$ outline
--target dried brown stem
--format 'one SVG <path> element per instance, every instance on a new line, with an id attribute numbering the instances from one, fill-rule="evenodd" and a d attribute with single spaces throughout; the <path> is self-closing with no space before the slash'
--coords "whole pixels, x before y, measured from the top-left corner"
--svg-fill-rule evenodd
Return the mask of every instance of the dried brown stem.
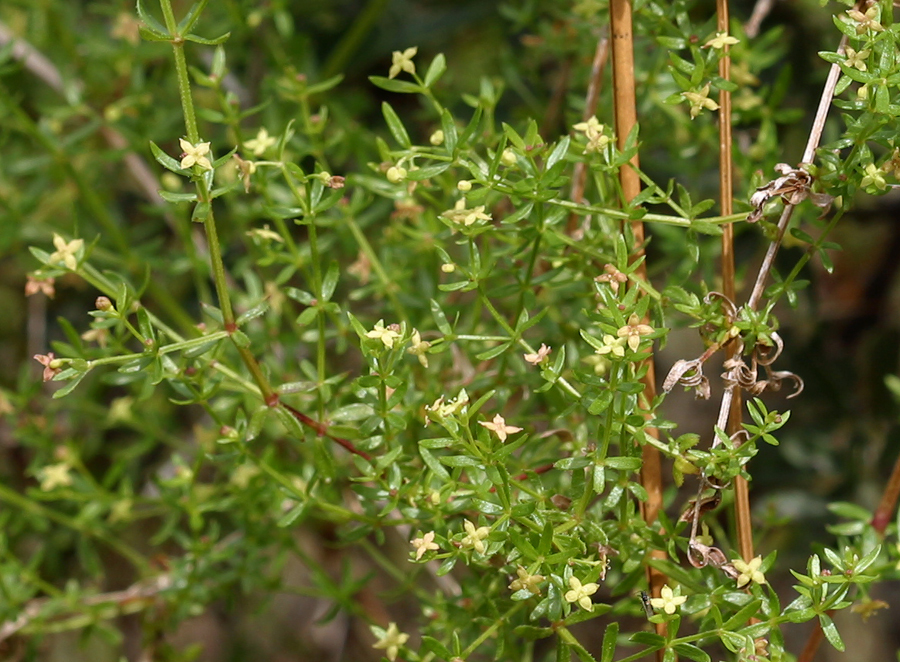
<path id="1" fill-rule="evenodd" d="M 733 211 L 733 161 L 732 154 L 733 142 L 731 116 L 731 92 L 722 89 L 719 94 L 720 182 L 720 206 L 722 215 L 730 215 Z M 753 558 L 752 525 L 750 515 L 748 483 L 739 475 L 734 481 L 736 529 L 739 551 L 746 562 Z M 721 269 L 723 294 L 731 301 L 736 301 L 736 293 L 733 225 L 728 224 L 723 228 Z M 740 388 L 735 387 L 727 407 L 727 421 L 724 428 L 729 437 L 742 429 L 742 394 Z M 729 9 L 727 0 L 717 0 L 717 32 L 729 32 Z M 719 65 L 719 75 L 726 81 L 730 80 L 730 46 L 725 43 Z M 726 347 L 726 357 L 731 360 L 739 350 L 737 343 L 729 343 Z"/>
<path id="2" fill-rule="evenodd" d="M 879 534 L 883 534 L 887 526 L 890 522 L 897 506 L 898 497 L 900 497 L 900 455 L 896 460 L 890 477 L 883 493 L 882 497 L 871 522 L 873 527 Z"/>
<path id="3" fill-rule="evenodd" d="M 617 142 L 619 149 L 623 149 L 626 138 L 637 122 L 636 111 L 632 19 L 632 7 L 629 0 L 612 0 L 610 4 L 615 118 Z M 654 523 L 662 506 L 662 476 L 659 450 L 646 443 L 642 450 L 641 483 L 648 495 L 647 501 L 641 504 L 642 517 L 649 526 Z M 641 186 L 637 168 L 639 167 L 638 157 L 636 153 L 631 160 L 632 167 L 622 167 L 618 172 L 625 203 L 638 195 Z M 644 403 L 650 403 L 655 397 L 655 374 L 652 358 L 647 361 L 647 370 L 644 380 Z M 662 573 L 648 565 L 647 570 L 648 583 L 652 596 L 659 596 L 666 577 Z M 644 227 L 640 220 L 630 222 L 634 240 L 634 255 L 636 259 L 643 255 Z M 643 281 L 647 278 L 645 262 L 637 270 L 637 277 Z M 651 553 L 654 558 L 665 558 L 665 550 L 655 550 Z M 665 623 L 659 623 L 656 632 L 665 634 Z M 647 432 L 656 438 L 658 431 L 654 428 L 648 428 Z M 658 659 L 662 659 L 662 651 L 658 651 Z"/>
<path id="4" fill-rule="evenodd" d="M 832 64 L 823 91 L 801 163 L 812 163 L 816 150 L 819 145 L 827 116 L 841 72 L 840 67 L 836 64 Z M 779 221 L 777 235 L 770 244 L 759 271 L 755 285 L 747 304 L 749 308 L 754 309 L 758 306 L 760 300 L 777 252 L 781 244 L 793 211 L 794 205 L 786 203 Z M 848 38 L 843 35 L 837 51 L 838 54 L 843 54 L 847 46 Z M 865 6 L 867 0 L 861 0 L 856 4 L 857 8 Z"/>
<path id="5" fill-rule="evenodd" d="M 760 30 L 761 24 L 771 11 L 774 4 L 774 0 L 758 0 L 751 14 L 750 18 L 744 26 L 744 31 L 748 38 L 753 38 L 757 36 Z"/>

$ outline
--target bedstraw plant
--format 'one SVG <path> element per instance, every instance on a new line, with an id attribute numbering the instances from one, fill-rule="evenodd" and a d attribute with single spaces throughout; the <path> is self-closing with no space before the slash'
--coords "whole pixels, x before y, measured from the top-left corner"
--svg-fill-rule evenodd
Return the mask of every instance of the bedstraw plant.
<path id="1" fill-rule="evenodd" d="M 843 522 L 806 551 L 806 566 L 788 569 L 774 548 L 753 546 L 767 531 L 749 513 L 755 455 L 791 425 L 790 411 L 775 409 L 770 394 L 783 388 L 803 407 L 803 376 L 782 368 L 778 314 L 802 301 L 811 259 L 831 270 L 830 232 L 860 196 L 892 190 L 900 174 L 900 60 L 889 1 L 808 9 L 833 16 L 835 50 L 819 54 L 831 67 L 817 114 L 782 107 L 790 84 L 779 25 L 763 31 L 693 1 L 507 3 L 502 12 L 514 30 L 532 35 L 533 50 L 503 77 L 456 75 L 453 57 L 404 43 L 363 88 L 378 104 L 369 110 L 340 74 L 362 43 L 346 37 L 317 67 L 291 65 L 286 48 L 302 32 L 281 4 L 195 2 L 190 8 L 161 0 L 112 15 L 116 31 L 88 54 L 118 76 L 116 99 L 97 77 L 55 84 L 13 45 L 3 49 L 4 135 L 19 171 L 41 183 L 36 163 L 51 164 L 67 195 L 50 206 L 25 189 L 12 205 L 20 222 L 32 214 L 29 294 L 69 301 L 48 345 L 37 349 L 38 379 L 29 370 L 3 399 L 21 467 L 5 469 L 0 487 L 0 640 L 23 659 L 40 659 L 59 632 L 78 631 L 86 644 L 102 639 L 113 660 L 133 638 L 121 617 L 138 622 L 140 659 L 183 660 L 198 653 L 169 639 L 182 623 L 218 606 L 240 618 L 245 598 L 267 611 L 275 594 L 311 594 L 328 606 L 319 622 L 346 618 L 353 659 L 436 660 L 811 660 L 817 636 L 844 650 L 832 614 L 847 607 L 873 613 L 870 584 L 897 577 L 896 473 L 875 513 L 849 502 L 831 505 Z M 524 104 L 537 58 L 566 60 L 570 84 L 555 91 L 547 110 Z M 721 402 L 716 419 L 675 426 L 670 393 L 683 390 Z M 63 97 L 34 108 L 10 90 L 20 75 L 36 75 Z M 143 184 L 144 201 L 115 200 L 114 161 Z M 696 328 L 696 355 L 677 356 L 665 346 L 672 329 Z M 778 140 L 787 123 L 812 127 L 805 152 L 795 154 Z M 819 628 L 804 651 L 785 643 L 785 630 L 811 620 Z M 384 3 L 372 2 L 355 24 L 363 34 Z M 262 67 L 241 52 L 264 34 Z M 735 265 L 735 245 L 763 255 Z M 304 569 L 299 586 L 284 568 L 298 561 Z M 794 587 L 768 580 L 789 570 Z M 785 240 L 798 250 L 775 259 Z"/>

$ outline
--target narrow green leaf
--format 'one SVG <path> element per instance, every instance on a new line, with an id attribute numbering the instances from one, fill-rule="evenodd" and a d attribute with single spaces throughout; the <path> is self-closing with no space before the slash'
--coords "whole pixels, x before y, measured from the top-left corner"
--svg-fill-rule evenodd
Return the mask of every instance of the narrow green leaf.
<path id="1" fill-rule="evenodd" d="M 418 84 L 405 81 L 395 80 L 384 77 L 376 76 L 370 76 L 369 81 L 380 88 L 391 92 L 402 93 L 419 93 L 423 92 L 423 88 Z"/>
<path id="2" fill-rule="evenodd" d="M 447 68 L 445 56 L 441 53 L 438 53 L 432 61 L 425 75 L 424 81 L 425 87 L 429 88 L 433 86 L 436 81 L 446 72 Z"/>
<path id="3" fill-rule="evenodd" d="M 407 149 L 411 148 L 411 142 L 404 126 L 394 110 L 387 102 L 382 102 L 382 112 L 391 134 L 399 145 Z"/>
<path id="4" fill-rule="evenodd" d="M 842 652 L 845 650 L 845 646 L 832 619 L 826 614 L 820 614 L 819 617 L 820 624 L 824 635 L 831 645 L 837 650 Z"/>

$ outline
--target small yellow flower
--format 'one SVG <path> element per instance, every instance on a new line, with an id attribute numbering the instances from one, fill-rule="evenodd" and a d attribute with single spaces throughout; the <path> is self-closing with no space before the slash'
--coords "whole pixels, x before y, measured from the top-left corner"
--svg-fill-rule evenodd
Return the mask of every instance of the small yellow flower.
<path id="1" fill-rule="evenodd" d="M 67 242 L 58 234 L 54 233 L 53 237 L 53 241 L 56 251 L 49 256 L 49 263 L 56 264 L 62 263 L 69 269 L 73 271 L 77 269 L 78 254 L 83 248 L 84 243 L 83 239 L 77 239 Z"/>
<path id="2" fill-rule="evenodd" d="M 436 130 L 429 138 L 429 143 L 434 146 L 442 145 L 445 139 L 445 136 L 442 130 Z"/>
<path id="3" fill-rule="evenodd" d="M 455 414 L 465 405 L 469 402 L 469 398 L 467 392 L 463 389 L 455 400 L 444 403 L 443 396 L 439 397 L 432 405 L 426 405 L 425 409 L 433 420 L 440 420 Z"/>
<path id="4" fill-rule="evenodd" d="M 584 611 L 591 611 L 593 606 L 590 598 L 598 589 L 600 585 L 592 582 L 584 585 L 574 576 L 569 578 L 568 582 L 571 590 L 565 593 L 565 600 L 570 603 L 577 603 Z"/>
<path id="5" fill-rule="evenodd" d="M 439 546 L 434 542 L 435 534 L 434 530 L 426 533 L 421 537 L 413 539 L 411 543 L 415 550 L 415 558 L 418 562 L 426 552 L 432 550 L 438 550 Z"/>
<path id="6" fill-rule="evenodd" d="M 502 151 L 501 155 L 500 160 L 503 165 L 509 167 L 516 165 L 517 161 L 517 157 L 515 153 L 512 149 L 507 148 Z"/>
<path id="7" fill-rule="evenodd" d="M 443 212 L 441 216 L 455 223 L 459 223 L 468 227 L 479 221 L 488 221 L 492 220 L 492 215 L 484 213 L 485 205 L 480 205 L 472 209 L 465 208 L 465 199 L 460 199 L 455 204 L 454 209 Z"/>
<path id="8" fill-rule="evenodd" d="M 467 192 L 471 191 L 472 187 L 471 181 L 467 180 L 461 180 L 457 182 L 457 190 L 463 192 Z"/>
<path id="9" fill-rule="evenodd" d="M 551 352 L 551 348 L 542 343 L 538 351 L 534 353 L 528 353 L 524 355 L 524 360 L 533 365 L 537 365 L 543 362 Z"/>
<path id="10" fill-rule="evenodd" d="M 284 243 L 284 240 L 282 236 L 276 232 L 271 230 L 269 224 L 264 224 L 262 228 L 256 228 L 245 233 L 247 236 L 259 238 L 261 240 L 265 242 L 274 241 L 280 243 Z"/>
<path id="11" fill-rule="evenodd" d="M 633 314 L 629 317 L 628 324 L 618 329 L 616 334 L 620 338 L 627 338 L 627 343 L 633 352 L 638 350 L 641 336 L 649 334 L 653 332 L 653 328 L 645 324 L 641 324 L 637 314 Z"/>
<path id="12" fill-rule="evenodd" d="M 379 320 L 371 331 L 367 332 L 366 337 L 380 340 L 388 349 L 393 348 L 394 341 L 400 337 L 400 333 L 392 327 L 396 325 L 391 325 L 388 327 L 384 327 L 383 320 Z"/>
<path id="13" fill-rule="evenodd" d="M 870 162 L 865 168 L 865 174 L 860 183 L 860 187 L 864 188 L 872 186 L 879 190 L 883 190 L 887 188 L 887 184 L 882 170 L 878 168 Z"/>
<path id="14" fill-rule="evenodd" d="M 206 170 L 211 170 L 212 166 L 206 155 L 210 152 L 210 142 L 203 142 L 193 145 L 182 137 L 179 141 L 183 154 L 180 164 L 181 169 L 187 169 L 197 165 Z"/>
<path id="15" fill-rule="evenodd" d="M 58 487 L 69 486 L 72 484 L 73 480 L 70 474 L 71 467 L 67 463 L 63 462 L 44 467 L 40 471 L 40 489 L 43 491 L 52 491 Z"/>
<path id="16" fill-rule="evenodd" d="M 401 71 L 405 71 L 411 74 L 415 74 L 416 69 L 412 59 L 417 53 L 417 47 L 406 48 L 403 52 L 397 51 L 392 52 L 392 65 L 389 71 L 389 78 L 392 79 L 398 75 Z"/>
<path id="17" fill-rule="evenodd" d="M 846 59 L 845 64 L 850 67 L 853 67 L 863 72 L 867 71 L 867 67 L 866 60 L 869 56 L 871 52 L 867 49 L 857 52 L 853 48 L 848 46 L 845 52 Z"/>
<path id="18" fill-rule="evenodd" d="M 373 648 L 385 650 L 387 656 L 389 660 L 394 661 L 399 653 L 399 649 L 408 641 L 410 635 L 399 632 L 396 623 L 391 622 L 386 630 L 378 641 L 373 646 Z"/>
<path id="19" fill-rule="evenodd" d="M 689 101 L 691 105 L 690 111 L 691 119 L 693 119 L 700 114 L 704 108 L 711 110 L 717 110 L 719 107 L 718 103 L 708 97 L 710 90 L 710 85 L 708 82 L 702 89 L 682 93 L 682 97 Z"/>
<path id="20" fill-rule="evenodd" d="M 430 342 L 422 341 L 420 334 L 417 330 L 414 329 L 410 341 L 411 345 L 407 350 L 407 352 L 416 356 L 423 367 L 428 367 L 428 359 L 426 354 L 431 345 Z"/>
<path id="21" fill-rule="evenodd" d="M 715 37 L 708 40 L 705 44 L 706 47 L 710 47 L 714 49 L 723 49 L 727 45 L 734 45 L 739 43 L 739 39 L 728 35 L 727 32 L 717 32 Z"/>
<path id="22" fill-rule="evenodd" d="M 257 157 L 262 156 L 268 148 L 276 144 L 278 139 L 269 135 L 266 128 L 262 126 L 259 130 L 255 138 L 245 141 L 244 145 L 248 149 Z"/>
<path id="23" fill-rule="evenodd" d="M 620 358 L 624 357 L 625 352 L 624 347 L 626 343 L 626 338 L 616 338 L 611 335 L 607 334 L 602 337 L 603 346 L 601 348 L 596 350 L 596 354 L 603 355 L 611 354 L 612 355 Z"/>
<path id="24" fill-rule="evenodd" d="M 873 4 L 864 14 L 855 8 L 847 11 L 848 16 L 857 22 L 856 30 L 857 34 L 863 34 L 869 29 L 878 32 L 883 31 L 884 28 L 877 19 L 879 15 L 879 9 L 877 4 Z"/>
<path id="25" fill-rule="evenodd" d="M 588 141 L 584 153 L 595 152 L 601 151 L 611 142 L 612 138 L 605 133 L 605 126 L 599 122 L 595 116 L 591 116 L 586 122 L 579 122 L 572 127 L 577 131 L 584 133 Z"/>
<path id="26" fill-rule="evenodd" d="M 485 549 L 484 539 L 490 534 L 490 528 L 485 526 L 477 528 L 468 520 L 465 520 L 464 527 L 467 534 L 462 540 L 461 543 L 464 548 L 474 548 L 479 553 L 484 553 Z"/>
<path id="27" fill-rule="evenodd" d="M 759 569 L 762 563 L 762 556 L 757 556 L 748 563 L 741 559 L 735 560 L 731 563 L 740 574 L 737 579 L 737 583 L 738 587 L 742 587 L 752 582 L 762 585 L 766 582 L 764 575 Z"/>
<path id="28" fill-rule="evenodd" d="M 673 614 L 679 606 L 687 600 L 687 596 L 682 596 L 675 592 L 666 584 L 661 590 L 659 598 L 653 598 L 650 600 L 651 606 L 655 609 L 664 611 L 667 614 Z M 680 592 L 680 586 L 677 591 Z"/>
<path id="29" fill-rule="evenodd" d="M 515 591 L 526 589 L 535 596 L 541 593 L 540 589 L 538 585 L 546 578 L 538 574 L 532 575 L 522 566 L 517 566 L 517 572 L 518 578 L 512 581 L 509 585 L 509 589 Z"/>
<path id="30" fill-rule="evenodd" d="M 505 442 L 509 434 L 513 434 L 522 431 L 522 428 L 514 426 L 507 425 L 504 418 L 500 415 L 496 414 L 491 422 L 479 421 L 479 424 L 495 433 L 501 442 Z"/>

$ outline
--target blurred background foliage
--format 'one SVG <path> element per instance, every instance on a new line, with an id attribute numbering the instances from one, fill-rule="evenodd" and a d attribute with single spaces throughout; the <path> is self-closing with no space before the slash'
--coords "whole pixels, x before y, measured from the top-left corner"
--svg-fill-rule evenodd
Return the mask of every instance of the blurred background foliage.
<path id="1" fill-rule="evenodd" d="M 181 245 L 185 208 L 164 207 L 152 193 L 157 183 L 135 180 L 125 158 L 143 159 L 154 178 L 162 174 L 148 151 L 151 139 L 173 155 L 184 129 L 168 46 L 140 41 L 133 3 L 108 0 L 5 0 L 0 6 L 5 45 L 0 52 L 0 435 L 0 482 L 15 493 L 37 484 L 31 467 L 49 464 L 71 443 L 96 476 L 104 476 L 112 454 L 124 457 L 134 485 L 165 467 L 178 479 L 169 454 L 212 434 L 201 410 L 174 406 L 158 391 L 132 411 L 135 395 L 113 381 L 90 377 L 70 399 L 53 400 L 32 357 L 64 337 L 68 319 L 75 337 L 85 330 L 96 293 L 71 275 L 55 282 L 56 297 L 24 296 L 27 273 L 38 266 L 27 246 L 49 248 L 53 233 L 102 240 L 92 250 L 122 270 L 149 263 L 154 275 L 144 301 L 186 328 L 194 322 L 178 310 L 210 287 L 189 275 L 190 261 L 168 258 L 166 246 Z M 495 94 L 497 119 L 516 125 L 533 116 L 550 140 L 580 120 L 595 44 L 606 28 L 606 3 L 589 0 L 419 0 L 220 0 L 209 3 L 199 30 L 210 37 L 230 31 L 226 47 L 229 75 L 224 84 L 248 137 L 261 125 L 280 132 L 295 115 L 298 101 L 329 117 L 317 143 L 306 146 L 310 156 L 322 149 L 333 174 L 362 169 L 378 158 L 373 136 L 387 134 L 379 104 L 388 100 L 420 141 L 436 129 L 415 96 L 390 94 L 368 83 L 368 75 L 386 75 L 393 51 L 417 45 L 421 63 L 443 51 L 450 66 L 441 88 L 446 104 L 463 114 L 466 95 Z M 900 200 L 894 193 L 876 200 L 860 193 L 855 209 L 838 227 L 834 274 L 812 265 L 796 308 L 778 309 L 787 348 L 783 363 L 807 382 L 778 447 L 764 447 L 752 464 L 752 500 L 757 518 L 777 524 L 763 546 L 779 549 L 786 564 L 803 565 L 809 544 L 833 518 L 825 504 L 838 499 L 873 507 L 900 448 L 896 404 L 883 384 L 898 368 L 900 229 L 896 221 Z M 736 167 L 757 184 L 769 178 L 775 161 L 798 159 L 828 66 L 815 53 L 837 47 L 829 11 L 802 0 L 777 3 L 763 24 L 764 36 L 736 55 L 736 68 L 757 79 L 746 98 L 736 98 Z M 166 617 L 178 622 L 185 614 L 160 615 L 160 637 L 174 659 L 191 659 L 193 642 L 203 642 L 202 660 L 265 659 L 373 659 L 368 632 L 342 617 L 317 626 L 332 604 L 308 594 L 267 597 L 261 584 L 251 600 L 221 597 L 217 607 L 192 618 L 174 637 L 164 636 Z M 708 197 L 715 197 L 717 153 L 700 145 L 715 144 L 713 120 L 690 126 L 683 108 L 663 105 L 663 75 L 667 52 L 645 34 L 638 42 L 638 71 L 651 94 L 638 97 L 643 165 L 657 182 L 673 177 Z M 115 556 L 87 548 L 77 530 L 11 514 L 15 507 L 8 494 L 0 513 L 5 561 L 18 558 L 22 571 L 65 590 L 66 579 L 105 579 L 104 591 L 123 586 Z M 278 529 L 298 554 L 273 560 L 248 555 L 243 568 L 232 562 L 236 585 L 248 576 L 287 576 L 300 586 L 312 566 L 343 576 L 327 549 L 331 531 L 307 528 L 299 532 Z M 70 649 L 71 634 L 37 644 L 19 640 L 0 644 L 0 658 L 108 660 L 113 645 L 89 629 L 81 634 L 84 649 Z M 677 230 L 654 227 L 648 261 L 651 274 L 688 273 L 694 250 Z M 224 152 L 236 139 L 224 125 L 216 90 L 197 88 L 197 106 L 207 109 L 200 134 Z M 880 614 L 867 624 L 841 628 L 849 642 L 855 632 L 878 632 L 888 651 L 900 646 L 897 614 Z M 759 233 L 738 228 L 738 276 L 753 274 L 764 246 Z M 708 406 L 672 395 L 666 415 L 691 429 L 691 422 L 711 420 Z M 230 239 L 259 224 L 252 207 L 229 215 L 236 225 L 221 228 L 226 251 L 239 249 Z M 658 363 L 692 353 L 698 343 L 693 331 L 674 332 Z M 719 240 L 695 236 L 704 256 L 698 272 L 712 282 Z M 193 45 L 191 64 L 208 73 L 214 49 Z M 126 635 L 126 653 L 137 651 L 137 625 L 124 616 L 118 626 Z M 326 95 L 306 96 L 303 87 L 344 76 Z M 24 38 L 34 50 L 27 68 L 8 35 Z M 597 115 L 611 123 L 608 73 Z M 355 261 L 354 246 L 330 247 L 343 266 Z M 742 0 L 731 7 L 738 23 L 748 19 L 753 5 Z M 701 1 L 692 10 L 697 17 L 714 16 L 714 3 Z M 778 261 L 791 266 L 803 249 L 786 247 Z M 232 253 L 227 259 L 250 264 L 261 255 Z M 204 550 L 208 562 L 239 549 Z M 390 233 L 388 206 L 381 210 L 383 232 Z M 132 543 L 145 546 L 141 527 L 134 527 Z M 258 525 L 247 507 L 246 531 Z M 713 32 L 712 17 L 697 38 Z M 190 3 L 174 3 L 180 16 Z M 750 188 L 734 193 L 746 201 Z M 134 283 L 146 274 L 131 270 Z M 158 563 L 170 562 L 161 548 Z M 787 408 L 775 398 L 770 408 Z"/>

